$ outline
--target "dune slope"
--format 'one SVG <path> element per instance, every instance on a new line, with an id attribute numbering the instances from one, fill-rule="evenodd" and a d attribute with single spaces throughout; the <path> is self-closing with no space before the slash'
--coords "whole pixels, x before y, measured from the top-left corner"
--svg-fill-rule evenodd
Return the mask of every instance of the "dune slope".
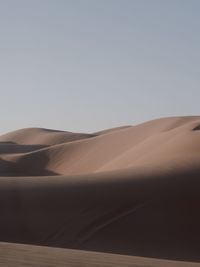
<path id="1" fill-rule="evenodd" d="M 78 140 L 90 137 L 94 135 L 91 134 L 75 133 L 63 131 L 49 129 L 37 128 L 26 128 L 24 129 L 16 130 L 16 131 L 9 133 L 0 136 L 0 142 L 6 142 L 15 143 L 19 145 L 37 145 L 48 146 Z"/>
<path id="2" fill-rule="evenodd" d="M 198 128 L 200 121 L 200 117 L 187 117 L 177 118 L 175 117 L 156 120 L 141 124 L 136 126 L 121 128 L 106 132 L 98 135 L 90 135 L 81 140 L 76 140 L 69 143 L 68 134 L 64 133 L 66 138 L 65 142 L 59 143 L 61 140 L 57 140 L 57 132 L 52 134 L 51 139 L 56 139 L 59 144 L 53 145 L 49 140 L 49 135 L 47 135 L 48 142 L 44 138 L 45 134 L 35 134 L 35 129 L 33 130 L 34 134 L 34 142 L 30 141 L 31 145 L 42 145 L 47 147 L 35 149 L 31 152 L 16 154 L 5 154 L 0 158 L 13 163 L 14 170 L 8 169 L 9 176 L 12 171 L 14 176 L 17 174 L 22 176 L 33 175 L 57 174 L 62 175 L 72 175 L 110 171 L 140 166 L 143 167 L 150 164 L 153 166 L 159 161 L 161 165 L 168 166 L 175 164 L 176 165 L 198 164 L 199 160 L 200 142 L 200 136 Z M 8 134 L 0 139 L 12 142 L 23 139 L 27 140 L 31 139 L 32 135 L 26 135 L 27 131 L 32 133 L 31 129 L 27 130 L 22 130 L 22 137 L 20 136 L 21 131 L 17 131 L 17 139 L 15 133 Z M 8 140 L 9 136 L 13 137 Z M 5 168 L 4 174 L 7 172 Z"/>

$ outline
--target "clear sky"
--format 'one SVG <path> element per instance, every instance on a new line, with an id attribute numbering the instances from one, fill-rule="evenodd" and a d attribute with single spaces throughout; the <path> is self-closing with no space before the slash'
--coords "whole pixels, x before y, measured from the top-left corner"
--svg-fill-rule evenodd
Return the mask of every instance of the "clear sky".
<path id="1" fill-rule="evenodd" d="M 42 127 L 76 131 L 90 132 L 121 125 L 134 124 L 158 117 L 180 115 L 200 115 L 200 0 L 194 0 L 26 0 L 0 0 L 0 132 L 5 132 L 24 127 Z"/>

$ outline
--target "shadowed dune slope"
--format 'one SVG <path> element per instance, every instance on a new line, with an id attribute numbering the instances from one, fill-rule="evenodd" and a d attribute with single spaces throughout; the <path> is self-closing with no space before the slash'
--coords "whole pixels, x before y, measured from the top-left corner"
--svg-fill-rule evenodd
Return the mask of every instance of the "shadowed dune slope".
<path id="1" fill-rule="evenodd" d="M 200 233 L 200 217 L 199 213 L 200 191 L 199 169 L 190 172 L 178 170 L 169 172 L 157 173 L 153 170 L 145 168 L 145 171 L 123 171 L 76 176 L 16 177 L 0 177 L 0 209 L 1 213 L 0 228 L 1 241 L 32 244 L 107 252 L 140 256 L 192 261 L 200 261 L 200 245 L 199 241 Z"/>
<path id="2" fill-rule="evenodd" d="M 86 135 L 83 139 L 67 140 L 54 144 L 53 140 L 57 140 L 57 132 L 53 131 L 50 139 L 48 132 L 36 134 L 35 130 L 25 130 L 31 133 L 27 134 L 13 133 L 2 136 L 0 141 L 9 146 L 13 143 L 23 146 L 46 146 L 37 148 L 32 151 L 21 151 L 17 153 L 0 153 L 0 210 L 1 214 L 0 227 L 0 241 L 95 251 L 132 255 L 137 256 L 189 261 L 200 261 L 200 212 L 200 117 L 176 117 L 155 120 L 135 126 L 120 128 L 92 135 Z"/>

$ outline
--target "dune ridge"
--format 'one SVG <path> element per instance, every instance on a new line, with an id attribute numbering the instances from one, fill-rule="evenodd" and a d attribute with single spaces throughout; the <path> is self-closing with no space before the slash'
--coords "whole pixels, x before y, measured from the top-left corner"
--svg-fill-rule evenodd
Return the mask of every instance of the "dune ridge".
<path id="1" fill-rule="evenodd" d="M 157 119 L 134 126 L 126 126 L 90 134 L 82 134 L 34 128 L 20 130 L 0 136 L 0 209 L 1 213 L 0 228 L 0 241 L 65 248 L 131 255 L 136 256 L 185 261 L 200 261 L 200 217 L 199 213 L 200 197 L 200 116 L 178 117 Z"/>
<path id="2" fill-rule="evenodd" d="M 44 175 L 45 173 L 62 175 L 92 173 L 104 171 L 109 171 L 147 165 L 151 163 L 151 165 L 157 164 L 158 160 L 164 165 L 167 160 L 169 165 L 172 155 L 175 161 L 184 162 L 184 155 L 188 154 L 192 157 L 196 158 L 199 147 L 200 135 L 196 129 L 200 123 L 200 117 L 189 117 L 177 118 L 175 117 L 155 120 L 135 126 L 116 129 L 98 134 L 74 134 L 66 132 L 48 131 L 47 132 L 43 129 L 30 129 L 20 130 L 0 137 L 0 142 L 14 142 L 18 145 L 22 144 L 25 145 L 29 140 L 29 146 L 33 146 L 33 150 L 23 153 L 19 153 L 20 155 L 7 154 L 1 157 L 4 160 L 12 162 L 16 167 L 13 171 L 14 177 L 16 172 L 23 176 L 32 175 Z M 34 161 L 34 171 L 32 168 Z"/>

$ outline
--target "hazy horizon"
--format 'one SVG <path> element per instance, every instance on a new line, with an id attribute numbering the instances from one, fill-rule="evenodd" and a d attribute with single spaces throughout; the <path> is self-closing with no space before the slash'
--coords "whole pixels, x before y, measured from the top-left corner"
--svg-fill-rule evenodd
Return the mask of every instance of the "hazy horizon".
<path id="1" fill-rule="evenodd" d="M 195 115 L 199 115 L 200 79 L 200 37 L 199 33 L 200 23 L 199 11 L 200 2 L 196 0 L 189 1 L 129 0 L 104 0 L 98 1 L 86 0 L 82 1 L 46 0 L 41 1 L 9 0 L 0 0 L 1 39 L 0 48 L 0 86 L 1 97 L 0 110 L 2 118 L 0 132 L 4 133 L 21 128 L 32 127 L 38 127 L 83 132 L 92 132 L 108 128 L 139 123 L 148 120 L 161 117 Z"/>

